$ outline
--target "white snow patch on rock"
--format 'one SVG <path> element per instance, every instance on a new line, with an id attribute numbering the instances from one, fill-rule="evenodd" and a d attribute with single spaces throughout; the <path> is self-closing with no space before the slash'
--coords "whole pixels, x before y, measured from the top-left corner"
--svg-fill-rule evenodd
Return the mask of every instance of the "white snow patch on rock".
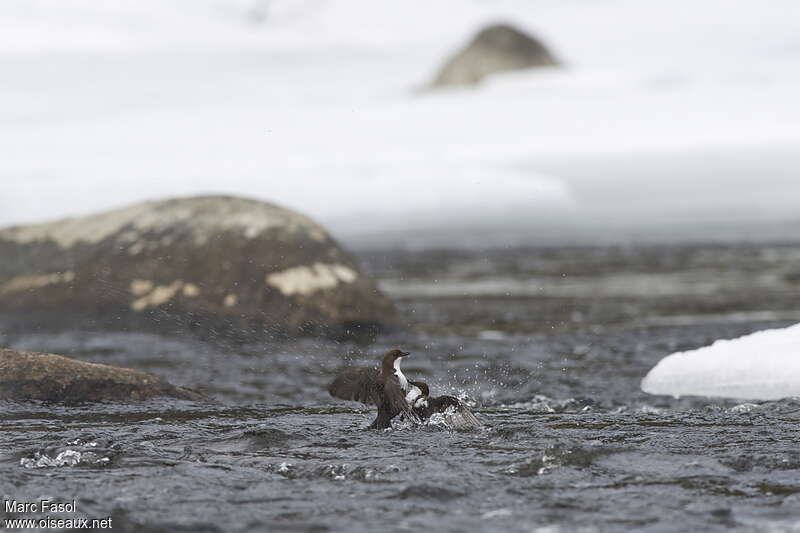
<path id="1" fill-rule="evenodd" d="M 274 205 L 242 198 L 209 196 L 180 199 L 176 201 L 152 201 L 84 217 L 70 218 L 36 225 L 12 227 L 0 231 L 0 240 L 9 240 L 24 244 L 51 240 L 66 249 L 81 242 L 96 243 L 116 235 L 116 241 L 122 244 L 133 243 L 128 253 L 135 255 L 144 249 L 170 245 L 173 238 L 166 236 L 147 244 L 141 237 L 148 232 L 159 232 L 178 226 L 186 226 L 191 232 L 193 241 L 198 245 L 206 243 L 211 235 L 224 231 L 241 231 L 245 238 L 251 239 L 274 227 L 289 232 L 306 231 L 311 239 L 324 242 L 327 234 L 324 229 L 308 217 Z"/>
<path id="2" fill-rule="evenodd" d="M 709 346 L 690 351 L 674 353 L 662 359 L 644 378 L 641 385 L 643 391 L 652 394 L 679 396 L 692 395 L 714 397 L 724 397 L 755 400 L 774 400 L 787 397 L 800 396 L 800 324 L 786 328 L 761 331 L 732 340 L 718 340 Z"/>
<path id="3" fill-rule="evenodd" d="M 11 228 L 0 233 L 0 238 L 4 238 L 21 243 L 27 243 L 50 240 L 54 241 L 64 248 L 70 247 L 81 241 L 92 243 L 96 243 L 117 232 L 147 211 L 152 208 L 152 203 L 148 202 L 129 207 L 85 217 L 65 219 L 49 223 Z M 125 238 L 130 240 L 131 236 L 127 231 Z"/>
<path id="4" fill-rule="evenodd" d="M 74 272 L 70 271 L 44 274 L 28 275 L 17 276 L 0 285 L 0 294 L 40 288 L 49 285 L 59 283 L 67 283 L 73 281 L 75 277 Z"/>
<path id="5" fill-rule="evenodd" d="M 192 283 L 186 283 L 183 287 L 182 292 L 183 296 L 191 298 L 199 296 L 201 291 L 198 286 Z"/>
<path id="6" fill-rule="evenodd" d="M 150 292 L 132 302 L 130 306 L 133 311 L 141 311 L 148 308 L 157 307 L 171 300 L 184 285 L 183 280 L 174 280 L 171 284 L 155 286 Z"/>
<path id="7" fill-rule="evenodd" d="M 303 266 L 293 267 L 280 272 L 266 275 L 266 283 L 280 290 L 282 294 L 287 296 L 296 294 L 305 295 L 311 294 L 317 291 L 335 288 L 340 282 L 351 283 L 359 276 L 353 269 L 341 264 L 327 264 L 317 262 L 310 266 Z"/>
<path id="8" fill-rule="evenodd" d="M 140 296 L 144 295 L 148 293 L 153 289 L 154 285 L 153 281 L 149 280 L 133 279 L 130 284 L 130 292 L 135 296 Z"/>

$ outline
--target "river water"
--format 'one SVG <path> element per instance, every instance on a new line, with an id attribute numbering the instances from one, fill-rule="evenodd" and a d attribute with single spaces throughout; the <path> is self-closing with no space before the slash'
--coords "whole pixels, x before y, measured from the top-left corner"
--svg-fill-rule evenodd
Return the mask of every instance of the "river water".
<path id="1" fill-rule="evenodd" d="M 232 345 L 222 338 L 213 343 L 136 333 L 2 329 L 2 343 L 15 348 L 55 352 L 97 362 L 126 365 L 156 373 L 177 384 L 200 388 L 216 399 L 200 403 L 164 399 L 129 405 L 113 404 L 65 406 L 7 402 L 0 404 L 0 486 L 4 501 L 76 500 L 75 513 L 16 513 L 0 508 L 0 517 L 110 518 L 117 531 L 570 531 L 800 531 L 800 401 L 790 399 L 774 402 L 657 397 L 640 392 L 639 380 L 663 355 L 762 329 L 797 322 L 800 246 L 779 246 L 540 249 L 362 253 L 363 263 L 395 300 L 408 329 L 385 336 L 371 346 L 305 339 L 274 344 Z M 373 365 L 390 346 L 413 352 L 403 365 L 407 376 L 427 381 L 434 392 L 462 395 L 486 427 L 459 433 L 441 422 L 418 428 L 396 423 L 394 429 L 379 432 L 363 430 L 375 415 L 367 406 L 330 399 L 324 388 L 340 368 L 352 364 Z"/>

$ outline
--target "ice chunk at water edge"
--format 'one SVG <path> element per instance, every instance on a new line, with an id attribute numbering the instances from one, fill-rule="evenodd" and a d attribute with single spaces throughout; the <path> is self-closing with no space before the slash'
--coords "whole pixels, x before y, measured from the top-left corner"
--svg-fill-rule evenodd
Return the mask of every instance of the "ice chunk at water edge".
<path id="1" fill-rule="evenodd" d="M 641 388 L 646 393 L 679 396 L 691 395 L 759 400 L 773 400 L 787 397 L 800 396 L 800 323 L 789 328 L 766 330 L 731 340 L 718 340 L 709 346 L 690 351 L 674 353 L 662 359 L 642 380 Z"/>

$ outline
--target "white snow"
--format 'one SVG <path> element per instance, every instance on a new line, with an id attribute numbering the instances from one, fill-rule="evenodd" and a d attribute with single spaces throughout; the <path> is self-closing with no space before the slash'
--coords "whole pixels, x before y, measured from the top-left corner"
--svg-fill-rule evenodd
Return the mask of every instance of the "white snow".
<path id="1" fill-rule="evenodd" d="M 379 236 L 379 242 L 458 237 L 483 242 L 516 236 L 537 240 L 619 238 L 662 233 L 689 236 L 730 229 L 732 221 L 751 228 L 797 219 L 800 157 L 800 3 L 793 0 L 760 1 L 682 0 L 660 3 L 631 0 L 511 0 L 485 1 L 251 0 L 3 0 L 0 11 L 0 225 L 35 222 L 175 195 L 226 192 L 270 200 L 301 210 L 349 241 Z M 547 41 L 566 67 L 496 76 L 473 90 L 419 91 L 445 59 L 482 24 L 509 19 Z"/>
<path id="2" fill-rule="evenodd" d="M 661 360 L 642 380 L 642 390 L 647 393 L 677 396 L 692 395 L 714 397 L 723 397 L 754 400 L 773 400 L 782 398 L 800 396 L 800 324 L 787 328 L 760 331 L 737 339 L 716 341 L 712 345 L 694 350 L 672 354 Z"/>
<path id="3" fill-rule="evenodd" d="M 316 262 L 310 266 L 302 265 L 266 275 L 266 284 L 279 289 L 281 293 L 287 296 L 297 294 L 305 296 L 321 290 L 331 289 L 342 283 L 353 283 L 357 278 L 359 274 L 345 265 Z"/>

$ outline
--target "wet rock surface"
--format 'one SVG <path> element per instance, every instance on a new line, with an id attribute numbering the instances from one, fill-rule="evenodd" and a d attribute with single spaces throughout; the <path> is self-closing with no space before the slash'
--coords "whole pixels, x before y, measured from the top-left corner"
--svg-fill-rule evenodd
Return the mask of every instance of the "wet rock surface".
<path id="1" fill-rule="evenodd" d="M 323 228 L 305 216 L 266 202 L 232 197 L 210 196 L 149 202 L 99 214 L 38 225 L 0 229 L 0 309 L 17 329 L 31 328 L 100 329 L 156 331 L 177 334 L 190 332 L 203 337 L 220 336 L 249 338 L 303 334 L 339 336 L 373 336 L 378 329 L 393 324 L 393 308 L 371 280 L 362 274 L 354 258 L 339 246 Z"/>
<path id="2" fill-rule="evenodd" d="M 137 370 L 75 360 L 60 355 L 4 349 L 0 349 L 0 399 L 21 400 L 38 400 L 71 404 L 87 402 L 118 401 L 132 401 L 165 396 L 184 399 L 205 400 L 204 396 L 198 392 L 174 386 L 155 376 Z"/>
<path id="3" fill-rule="evenodd" d="M 433 87 L 467 85 L 476 84 L 492 73 L 558 65 L 558 61 L 546 46 L 533 37 L 514 27 L 506 24 L 495 24 L 482 29 L 466 47 L 451 57 L 441 69 L 432 83 Z"/>

